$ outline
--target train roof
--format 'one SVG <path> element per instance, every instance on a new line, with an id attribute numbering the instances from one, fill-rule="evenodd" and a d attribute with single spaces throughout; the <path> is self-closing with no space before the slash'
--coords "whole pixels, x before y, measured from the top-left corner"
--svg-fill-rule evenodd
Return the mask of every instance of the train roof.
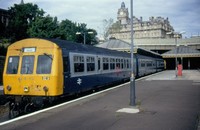
<path id="1" fill-rule="evenodd" d="M 124 55 L 129 56 L 130 54 L 126 52 L 124 52 L 113 50 L 108 49 L 104 48 L 97 47 L 90 45 L 85 45 L 80 43 L 76 43 L 71 41 L 62 40 L 58 39 L 45 39 L 52 42 L 56 44 L 61 48 L 62 48 L 64 54 L 66 53 L 64 52 L 71 51 L 79 53 L 81 52 L 85 53 L 94 54 L 99 54 L 103 55 L 101 54 L 110 55 L 121 56 L 123 56 L 121 55 L 126 56 Z"/>

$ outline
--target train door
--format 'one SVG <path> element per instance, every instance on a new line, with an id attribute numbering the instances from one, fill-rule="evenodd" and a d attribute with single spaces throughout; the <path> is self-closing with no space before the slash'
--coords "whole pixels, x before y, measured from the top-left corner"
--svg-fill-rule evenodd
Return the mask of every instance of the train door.
<path id="1" fill-rule="evenodd" d="M 100 73 L 102 72 L 102 58 L 100 57 L 97 58 L 98 62 L 97 61 L 98 65 L 97 63 L 98 68 L 97 66 L 97 72 Z"/>
<path id="2" fill-rule="evenodd" d="M 96 82 L 98 83 L 96 84 L 101 84 L 102 82 L 101 81 L 103 78 L 101 74 L 102 74 L 102 57 L 97 56 L 97 63 L 96 67 L 97 69 L 97 73 L 98 77 Z"/>
<path id="3" fill-rule="evenodd" d="M 137 55 L 134 55 L 134 59 L 133 62 L 134 60 L 133 66 L 134 64 L 134 69 L 135 77 L 139 76 L 138 75 L 139 70 L 138 65 L 139 65 L 138 61 L 139 63 Z"/>
<path id="4" fill-rule="evenodd" d="M 63 56 L 63 75 L 64 81 L 63 79 L 64 83 L 64 87 L 63 90 L 64 88 L 64 93 L 66 93 L 68 85 L 70 84 L 70 77 L 71 77 L 69 65 L 69 57 L 67 56 Z"/>

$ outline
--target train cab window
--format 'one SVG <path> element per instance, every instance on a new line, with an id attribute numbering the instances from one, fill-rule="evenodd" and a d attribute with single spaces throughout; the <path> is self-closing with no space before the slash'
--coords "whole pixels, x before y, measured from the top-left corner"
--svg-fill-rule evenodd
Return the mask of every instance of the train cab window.
<path id="1" fill-rule="evenodd" d="M 21 74 L 32 74 L 33 73 L 34 61 L 34 56 L 23 56 L 22 61 L 21 70 Z"/>
<path id="2" fill-rule="evenodd" d="M 74 72 L 84 72 L 84 56 L 75 56 L 73 57 L 74 63 Z"/>
<path id="3" fill-rule="evenodd" d="M 86 59 L 87 63 L 87 71 L 92 72 L 90 71 L 95 71 L 95 58 L 93 57 L 89 57 L 89 55 Z"/>
<path id="4" fill-rule="evenodd" d="M 51 73 L 52 63 L 52 56 L 50 55 L 40 55 L 39 57 L 38 55 L 37 68 L 37 74 L 50 74 Z"/>
<path id="5" fill-rule="evenodd" d="M 6 73 L 9 74 L 17 74 L 19 63 L 19 56 L 10 56 L 8 59 L 7 69 Z"/>

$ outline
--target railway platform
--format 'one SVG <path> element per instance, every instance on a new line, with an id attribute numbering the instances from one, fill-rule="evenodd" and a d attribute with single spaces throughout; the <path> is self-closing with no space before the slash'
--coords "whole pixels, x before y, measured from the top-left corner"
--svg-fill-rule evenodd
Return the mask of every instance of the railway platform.
<path id="1" fill-rule="evenodd" d="M 0 129 L 3 130 L 9 129 L 10 130 L 22 130 L 33 129 L 42 130 L 47 129 L 52 130 L 57 129 L 64 130 L 68 129 L 73 130 L 77 130 L 81 129 L 86 130 L 90 129 L 95 130 L 134 130 L 140 129 L 169 130 L 175 130 L 179 129 L 183 130 L 190 129 L 192 130 L 196 128 L 200 130 L 200 124 L 198 128 L 197 118 L 200 113 L 200 72 L 195 70 L 183 71 L 183 77 L 176 77 L 174 71 L 165 71 L 140 79 L 136 81 L 136 99 L 137 107 L 141 112 L 133 114 L 131 113 L 116 112 L 123 108 L 129 108 L 130 83 L 126 83 L 121 85 L 107 91 L 95 93 L 89 96 L 83 97 L 78 99 L 36 112 L 4 122 L 0 122 Z"/>
<path id="2" fill-rule="evenodd" d="M 4 86 L 0 85 L 0 95 L 3 95 L 3 87 Z"/>

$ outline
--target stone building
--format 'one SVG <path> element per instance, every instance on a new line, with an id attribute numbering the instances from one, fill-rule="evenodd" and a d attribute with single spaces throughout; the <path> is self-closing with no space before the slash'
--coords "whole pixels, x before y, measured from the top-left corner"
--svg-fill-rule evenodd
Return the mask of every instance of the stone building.
<path id="1" fill-rule="evenodd" d="M 9 10 L 1 9 L 0 10 L 0 24 L 3 24 L 4 26 L 8 26 L 9 20 L 9 16 L 10 18 L 8 11 Z"/>
<path id="2" fill-rule="evenodd" d="M 134 37 L 136 39 L 140 39 L 159 38 L 168 38 L 171 36 L 166 32 L 170 32 L 174 31 L 173 27 L 171 26 L 168 18 L 165 19 L 165 18 L 158 16 L 160 17 L 150 17 L 148 21 L 144 21 L 142 17 L 138 18 L 137 19 L 134 15 L 133 18 Z M 131 21 L 129 17 L 129 15 L 128 8 L 125 7 L 125 3 L 123 2 L 122 1 L 121 6 L 118 10 L 117 15 L 117 22 L 114 24 L 118 23 L 119 27 L 120 26 L 117 30 L 116 28 L 111 28 L 111 37 L 115 37 L 117 39 L 125 40 L 130 39 L 131 35 L 130 36 L 131 30 Z"/>
<path id="3" fill-rule="evenodd" d="M 8 10 L 2 9 L 0 7 L 0 24 L 2 24 L 7 27 L 9 23 L 10 16 Z M 24 4 L 24 2 L 25 1 L 21 0 L 20 4 Z"/>

